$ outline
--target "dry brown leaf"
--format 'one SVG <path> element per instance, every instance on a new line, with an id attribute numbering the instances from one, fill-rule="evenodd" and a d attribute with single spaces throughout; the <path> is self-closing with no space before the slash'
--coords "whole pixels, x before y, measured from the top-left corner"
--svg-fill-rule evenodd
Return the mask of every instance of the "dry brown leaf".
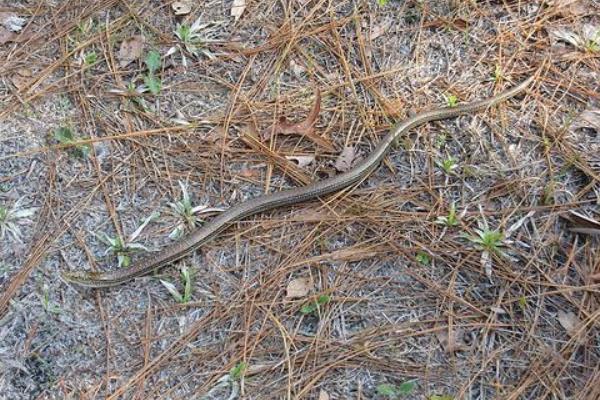
<path id="1" fill-rule="evenodd" d="M 315 133 L 314 127 L 320 111 L 321 97 L 320 91 L 317 87 L 315 95 L 315 101 L 311 110 L 305 120 L 295 123 L 289 123 L 285 117 L 281 117 L 279 121 L 261 133 L 261 139 L 266 140 L 273 135 L 281 134 L 286 135 L 296 134 L 301 135 L 316 144 L 330 151 L 333 151 L 333 145 L 327 140 Z"/>
<path id="2" fill-rule="evenodd" d="M 568 213 L 561 214 L 561 218 L 562 217 L 570 222 L 571 226 L 569 227 L 569 231 L 576 233 L 586 234 L 591 235 L 600 235 L 600 222 L 599 222 L 573 210 L 569 210 Z"/>
<path id="3" fill-rule="evenodd" d="M 586 128 L 590 128 L 600 132 L 600 109 L 592 109 L 584 111 L 576 118 L 571 127 L 571 129 Z"/>
<path id="4" fill-rule="evenodd" d="M 258 176 L 259 175 L 259 171 L 257 169 L 243 168 L 239 173 L 238 175 L 245 178 L 254 178 Z"/>
<path id="5" fill-rule="evenodd" d="M 329 394 L 325 390 L 321 389 L 319 393 L 319 395 L 318 400 L 330 400 L 330 398 Z"/>
<path id="6" fill-rule="evenodd" d="M 335 168 L 340 172 L 345 172 L 351 169 L 353 163 L 356 157 L 356 152 L 355 147 L 346 146 L 337 158 L 335 164 Z"/>
<path id="7" fill-rule="evenodd" d="M 234 17 L 236 21 L 239 19 L 245 10 L 246 6 L 246 0 L 234 0 L 231 9 L 231 13 L 230 15 Z"/>
<path id="8" fill-rule="evenodd" d="M 310 278 L 297 278 L 290 281 L 287 286 L 286 293 L 286 297 L 291 298 L 301 298 L 306 297 L 309 293 L 313 286 L 311 282 Z"/>
<path id="9" fill-rule="evenodd" d="M 294 161 L 297 163 L 298 167 L 303 168 L 307 167 L 315 161 L 315 156 L 286 156 L 286 159 Z"/>
<path id="10" fill-rule="evenodd" d="M 449 330 L 446 326 L 444 329 L 438 330 L 435 334 L 443 350 L 447 353 L 452 353 L 463 350 L 467 349 L 467 346 L 463 343 L 464 333 L 461 329 L 453 330 Z"/>
<path id="11" fill-rule="evenodd" d="M 381 36 L 389 29 L 391 25 L 391 21 L 387 21 L 386 23 L 379 24 L 372 27 L 370 31 L 370 40 L 374 40 Z"/>
<path id="12" fill-rule="evenodd" d="M 190 2 L 186 1 L 177 1 L 171 4 L 171 6 L 174 12 L 174 14 L 178 16 L 185 15 L 189 14 L 191 11 L 191 6 Z"/>
<path id="13" fill-rule="evenodd" d="M 122 68 L 126 66 L 137 59 L 142 55 L 144 44 L 144 37 L 140 35 L 136 35 L 123 41 L 121 44 L 117 57 L 119 61 L 119 66 Z"/>
<path id="14" fill-rule="evenodd" d="M 33 74 L 31 70 L 27 68 L 20 68 L 15 71 L 16 72 L 11 78 L 12 83 L 17 89 L 21 90 L 28 85 L 31 80 Z"/>

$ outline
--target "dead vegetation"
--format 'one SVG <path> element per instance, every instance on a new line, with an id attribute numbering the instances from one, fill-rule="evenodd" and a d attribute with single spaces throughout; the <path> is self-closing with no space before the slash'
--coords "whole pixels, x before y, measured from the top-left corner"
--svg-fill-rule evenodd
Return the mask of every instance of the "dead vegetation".
<path id="1" fill-rule="evenodd" d="M 600 8 L 593 0 L 513 1 L 223 1 L 190 2 L 105 0 L 96 2 L 9 2 L 0 11 L 0 398 L 98 398 L 327 399 L 600 398 L 599 302 L 600 106 Z M 194 255 L 156 274 L 110 290 L 84 290 L 64 284 L 57 273 L 63 270 L 105 270 L 136 261 L 134 250 L 167 246 L 182 232 L 211 218 L 209 213 L 263 193 L 300 185 L 338 173 L 366 154 L 391 125 L 411 112 L 487 97 L 535 73 L 540 75 L 526 94 L 482 113 L 432 124 L 413 130 L 367 181 L 341 193 L 239 222 Z"/>

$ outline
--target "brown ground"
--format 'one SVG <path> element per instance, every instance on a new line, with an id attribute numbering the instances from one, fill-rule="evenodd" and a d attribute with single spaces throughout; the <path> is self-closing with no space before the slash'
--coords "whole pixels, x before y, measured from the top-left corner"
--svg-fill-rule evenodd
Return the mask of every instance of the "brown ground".
<path id="1" fill-rule="evenodd" d="M 239 20 L 231 16 L 232 0 L 193 2 L 190 14 L 176 17 L 169 1 L 4 1 L 0 14 L 0 108 L 0 211 L 17 208 L 0 222 L 5 231 L 0 244 L 0 399 L 66 398 L 153 399 L 378 399 L 391 398 L 438 399 L 595 399 L 600 398 L 599 260 L 600 178 L 600 5 L 592 0 L 514 1 L 358 1 L 290 0 L 247 1 Z M 335 165 L 365 156 L 393 122 L 417 111 L 490 96 L 536 73 L 538 77 L 526 93 L 483 113 L 430 124 L 413 130 L 367 181 L 341 194 L 266 213 L 236 224 L 208 246 L 161 272 L 109 290 L 82 289 L 61 281 L 58 272 L 117 268 L 117 258 L 96 235 L 129 237 L 153 211 L 161 215 L 148 224 L 134 242 L 156 250 L 173 242 L 168 236 L 182 220 L 168 205 L 182 199 L 180 183 L 187 184 L 192 204 L 224 208 L 267 191 L 296 186 L 337 173 Z M 300 123 L 297 134 L 272 133 L 268 128 L 282 117 L 301 123 L 310 113 L 318 87 L 322 97 L 314 134 Z M 164 56 L 153 75 L 163 83 L 159 94 L 137 93 L 149 73 L 143 60 L 151 49 Z M 171 281 L 182 293 L 181 267 L 193 272 L 191 300 L 179 304 L 159 280 Z M 142 55 L 127 65 L 118 49 L 137 34 L 145 39 Z M 188 48 L 174 34 L 178 24 L 192 25 L 197 19 L 204 25 Z M 59 144 L 54 133 L 64 127 L 73 132 L 75 142 Z M 592 219 L 587 226 L 561 218 L 573 210 Z M 7 29 L 8 11 L 23 18 L 15 33 Z M 458 223 L 443 224 L 454 203 Z M 354 157 L 339 159 L 345 146 L 357 148 Z M 477 244 L 478 228 L 491 241 Z"/>

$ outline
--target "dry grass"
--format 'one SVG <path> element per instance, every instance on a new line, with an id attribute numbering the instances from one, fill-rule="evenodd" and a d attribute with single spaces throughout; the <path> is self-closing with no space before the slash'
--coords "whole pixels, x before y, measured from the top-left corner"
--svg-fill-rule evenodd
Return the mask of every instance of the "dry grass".
<path id="1" fill-rule="evenodd" d="M 575 127 L 581 111 L 599 109 L 600 49 L 555 40 L 552 32 L 562 26 L 579 33 L 585 24 L 600 27 L 599 8 L 592 0 L 564 1 L 391 1 L 383 7 L 372 1 L 250 1 L 238 22 L 229 16 L 231 1 L 196 2 L 188 16 L 175 18 L 168 2 L 106 0 L 98 2 L 22 2 L 10 8 L 28 21 L 22 41 L 0 45 L 0 206 L 10 206 L 23 196 L 25 207 L 38 207 L 32 222 L 19 221 L 23 244 L 8 236 L 0 242 L 0 399 L 63 398 L 364 399 L 385 398 L 376 387 L 414 380 L 416 386 L 406 398 L 550 398 L 597 399 L 600 395 L 599 273 L 598 236 L 571 233 L 561 214 L 572 209 L 598 219 L 600 199 L 600 127 Z M 179 180 L 188 184 L 193 204 L 225 207 L 261 193 L 304 184 L 336 173 L 333 164 L 344 147 L 355 145 L 363 157 L 393 122 L 413 111 L 446 105 L 448 95 L 466 101 L 491 95 L 537 71 L 540 76 L 526 94 L 481 114 L 435 123 L 414 130 L 367 181 L 342 193 L 239 222 L 214 242 L 157 275 L 108 290 L 82 290 L 60 281 L 58 271 L 116 268 L 116 259 L 92 233 L 128 237 L 154 210 L 162 213 L 135 241 L 156 249 L 170 244 L 168 235 L 179 222 L 166 205 L 181 199 Z M 191 24 L 197 19 L 220 22 L 203 48 L 214 56 L 187 57 L 187 68 L 178 53 L 161 61 L 161 93 L 136 95 L 126 90 L 130 81 L 140 85 L 147 72 L 141 59 L 122 67 L 117 57 L 121 41 L 143 33 L 146 52 L 154 48 L 163 55 L 178 42 L 173 32 L 179 23 Z M 263 141 L 255 137 L 283 116 L 299 122 L 309 113 L 317 86 L 323 94 L 316 132 L 332 149 L 295 135 L 278 135 Z M 185 264 L 195 273 L 191 302 L 177 304 L 156 277 L 172 281 L 181 289 L 178 269 Z M 472 241 L 478 229 L 502 232 L 502 240 L 485 248 Z M 286 286 L 296 278 L 308 278 L 308 294 L 298 298 L 286 298 Z M 52 136 L 59 127 L 71 127 L 79 142 L 60 145 Z M 458 223 L 448 227 L 435 221 L 448 214 L 455 203 Z M 314 156 L 316 161 L 302 168 L 285 156 Z M 226 380 L 240 362 L 247 367 L 238 379 Z M 323 304 L 311 314 L 301 310 L 320 297 Z M 85 144 L 92 147 L 88 158 L 72 155 Z M 93 52 L 97 61 L 88 66 L 80 61 Z M 449 174 L 439 167 L 445 161 L 456 166 Z"/>

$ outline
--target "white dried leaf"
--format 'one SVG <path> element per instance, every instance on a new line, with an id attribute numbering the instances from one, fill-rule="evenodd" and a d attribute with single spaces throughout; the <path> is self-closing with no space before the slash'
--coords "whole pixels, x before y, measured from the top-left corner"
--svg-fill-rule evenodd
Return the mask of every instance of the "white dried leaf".
<path id="1" fill-rule="evenodd" d="M 585 340 L 585 336 L 580 334 L 582 334 L 581 328 L 582 324 L 578 317 L 572 312 L 566 312 L 559 310 L 557 314 L 557 318 L 562 327 L 566 330 L 569 335 L 570 336 L 577 339 L 577 340 L 581 345 Z"/>
<path id="2" fill-rule="evenodd" d="M 318 400 L 330 400 L 330 396 L 329 396 L 328 392 L 322 389 L 321 389 L 319 393 L 319 395 Z"/>
<path id="3" fill-rule="evenodd" d="M 507 239 L 516 231 L 521 227 L 526 220 L 532 217 L 535 213 L 535 211 L 530 211 L 530 212 L 513 224 L 505 231 L 505 238 Z"/>
<path id="4" fill-rule="evenodd" d="M 300 168 L 304 168 L 308 166 L 314 162 L 315 160 L 315 156 L 286 156 L 286 159 L 293 161 L 295 161 Z"/>
<path id="5" fill-rule="evenodd" d="M 191 3 L 187 1 L 177 1 L 171 4 L 171 6 L 174 12 L 174 14 L 180 16 L 189 14 L 191 11 Z"/>
<path id="6" fill-rule="evenodd" d="M 25 24 L 26 20 L 20 17 L 16 14 L 12 12 L 0 12 L 0 24 L 9 30 L 13 32 L 17 32 L 21 31 Z"/>
<path id="7" fill-rule="evenodd" d="M 590 128 L 594 129 L 600 133 L 600 109 L 589 109 L 591 110 L 586 110 L 581 113 L 575 120 L 571 127 L 572 130 L 579 128 Z"/>
<path id="8" fill-rule="evenodd" d="M 239 19 L 245 10 L 246 6 L 246 0 L 234 0 L 231 9 L 231 13 L 230 15 L 234 17 L 236 21 L 239 20 Z"/>
<path id="9" fill-rule="evenodd" d="M 312 286 L 310 278 L 297 278 L 290 281 L 287 286 L 286 291 L 286 297 L 291 298 L 302 298 L 307 296 L 312 288 Z"/>
<path id="10" fill-rule="evenodd" d="M 353 163 L 356 157 L 356 151 L 354 147 L 346 146 L 336 160 L 335 165 L 336 170 L 341 172 L 345 172 L 351 169 Z"/>

